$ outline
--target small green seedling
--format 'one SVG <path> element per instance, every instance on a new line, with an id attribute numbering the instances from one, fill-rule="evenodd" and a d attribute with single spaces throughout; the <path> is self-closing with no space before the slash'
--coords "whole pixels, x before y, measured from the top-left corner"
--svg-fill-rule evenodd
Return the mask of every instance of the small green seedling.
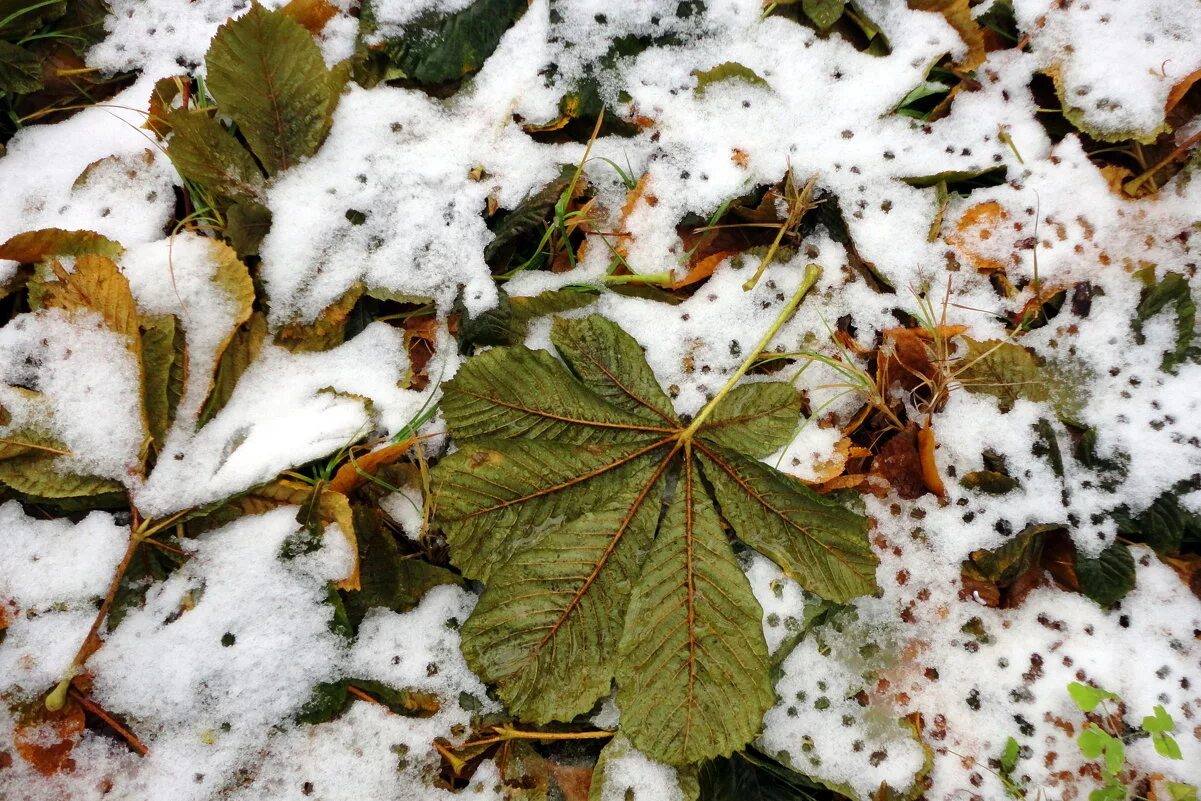
<path id="1" fill-rule="evenodd" d="M 1158 705 L 1154 707 L 1154 715 L 1144 717 L 1141 728 L 1148 733 L 1157 752 L 1161 755 L 1170 759 L 1177 760 L 1182 759 L 1182 755 L 1178 742 L 1167 733 L 1174 730 L 1174 721 L 1162 706 Z"/>
<path id="2" fill-rule="evenodd" d="M 1000 768 L 998 776 L 1003 786 L 1007 796 L 1016 799 L 1025 799 L 1025 792 L 1018 780 L 1014 776 L 1021 753 L 1020 745 L 1015 738 L 1011 736 L 1007 740 L 999 760 Z"/>
<path id="3" fill-rule="evenodd" d="M 1119 732 L 1109 731 L 1100 724 L 1087 722 L 1076 741 L 1081 753 L 1086 759 L 1095 760 L 1099 759 L 1103 784 L 1089 794 L 1089 801 L 1124 801 L 1129 795 L 1129 788 L 1118 777 L 1125 769 L 1125 735 Z M 1150 737 L 1157 753 L 1169 759 L 1178 760 L 1183 758 L 1178 742 L 1168 733 L 1175 730 L 1174 721 L 1162 705 L 1153 707 L 1154 714 L 1143 718 L 1141 732 L 1134 732 L 1129 737 L 1136 738 L 1144 734 Z M 1073 682 L 1066 687 L 1077 708 L 1089 714 L 1109 700 L 1121 701 L 1119 696 L 1102 688 Z M 1172 801 L 1196 801 L 1198 788 L 1189 784 L 1168 781 L 1164 784 Z M 1104 710 L 1106 720 L 1112 721 L 1114 717 Z M 1002 756 L 1002 766 L 1006 765 Z"/>
<path id="4" fill-rule="evenodd" d="M 1101 702 L 1107 700 L 1120 700 L 1118 695 L 1097 687 L 1086 685 L 1079 682 L 1071 682 L 1067 688 L 1070 696 L 1081 711 L 1088 713 L 1094 711 Z"/>

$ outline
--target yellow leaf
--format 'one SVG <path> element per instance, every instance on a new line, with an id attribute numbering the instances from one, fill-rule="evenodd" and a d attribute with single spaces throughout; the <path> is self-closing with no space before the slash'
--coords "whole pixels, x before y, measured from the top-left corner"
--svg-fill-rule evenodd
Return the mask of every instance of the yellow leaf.
<path id="1" fill-rule="evenodd" d="M 116 258 L 124 252 L 123 246 L 119 243 L 92 231 L 50 228 L 22 233 L 14 236 L 0 246 L 0 258 L 25 263 L 37 263 L 50 256 L 75 256 L 91 253 Z"/>
<path id="2" fill-rule="evenodd" d="M 110 257 L 89 253 L 76 257 L 73 271 L 68 272 L 56 258 L 50 261 L 45 275 L 36 277 L 30 283 L 30 304 L 36 308 L 57 308 L 72 314 L 82 311 L 98 313 L 110 330 L 125 337 L 130 350 L 137 354 L 140 349 L 140 338 L 137 309 L 127 280 Z"/>
<path id="3" fill-rule="evenodd" d="M 909 0 L 908 4 L 911 9 L 938 13 L 943 15 L 949 25 L 956 31 L 967 46 L 967 54 L 956 63 L 959 68 L 965 70 L 973 70 L 983 63 L 986 56 L 983 31 L 973 17 L 968 0 Z"/>

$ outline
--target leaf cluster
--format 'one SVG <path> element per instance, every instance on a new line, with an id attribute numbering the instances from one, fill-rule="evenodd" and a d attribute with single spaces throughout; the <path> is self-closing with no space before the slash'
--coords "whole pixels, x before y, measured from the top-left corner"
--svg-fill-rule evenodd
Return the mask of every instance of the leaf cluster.
<path id="1" fill-rule="evenodd" d="M 349 76 L 349 64 L 328 69 L 312 35 L 285 9 L 269 11 L 256 2 L 247 13 L 220 26 L 205 56 L 207 78 L 193 91 L 187 77 L 160 79 L 151 98 L 151 128 L 161 135 L 171 134 L 165 151 L 180 174 L 188 183 L 197 215 L 221 227 L 241 256 L 253 255 L 270 225 L 270 213 L 265 204 L 265 191 L 271 179 L 314 154 L 328 133 L 340 93 Z M 185 99 L 195 94 L 198 102 L 172 107 L 186 84 Z M 219 118 L 228 118 L 233 125 L 227 125 Z"/>

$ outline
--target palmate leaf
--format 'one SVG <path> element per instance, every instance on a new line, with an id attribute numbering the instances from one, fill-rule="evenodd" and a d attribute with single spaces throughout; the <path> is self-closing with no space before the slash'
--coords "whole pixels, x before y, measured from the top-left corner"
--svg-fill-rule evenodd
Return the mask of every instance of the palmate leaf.
<path id="1" fill-rule="evenodd" d="M 761 631 L 761 610 L 723 532 L 715 509 L 700 483 L 697 466 L 686 457 L 680 481 L 655 544 L 647 558 L 630 610 L 620 649 L 618 703 L 623 715 L 623 727 L 635 746 L 665 762 L 685 765 L 732 752 L 758 734 L 763 715 L 775 700 L 766 647 Z"/>
<path id="2" fill-rule="evenodd" d="M 770 556 L 807 588 L 841 602 L 874 589 L 875 557 L 866 540 L 866 522 L 755 459 L 779 449 L 791 437 L 799 419 L 800 398 L 791 386 L 764 381 L 725 391 L 687 428 L 680 421 L 633 338 L 603 317 L 555 321 L 551 341 L 565 361 L 522 347 L 498 348 L 469 359 L 444 389 L 442 409 L 459 448 L 434 469 L 435 514 L 450 544 L 452 561 L 467 575 L 488 584 L 463 633 L 462 648 L 470 666 L 493 685 L 515 715 L 538 722 L 569 719 L 586 711 L 618 680 L 623 732 L 652 758 L 682 765 L 733 752 L 754 737 L 774 697 L 757 605 L 725 532 L 722 517 L 741 539 Z"/>
<path id="3" fill-rule="evenodd" d="M 220 110 L 234 121 L 264 168 L 272 175 L 293 165 L 316 152 L 329 127 L 329 112 L 337 97 L 335 84 L 310 33 L 290 16 L 280 11 L 268 11 L 255 2 L 248 13 L 220 27 L 206 55 L 207 85 L 217 99 Z"/>
<path id="4" fill-rule="evenodd" d="M 167 145 L 167 155 L 181 176 L 204 186 L 222 197 L 260 202 L 264 200 L 263 177 L 255 160 L 230 131 L 205 112 L 180 111 L 169 112 L 165 118 L 173 133 Z"/>

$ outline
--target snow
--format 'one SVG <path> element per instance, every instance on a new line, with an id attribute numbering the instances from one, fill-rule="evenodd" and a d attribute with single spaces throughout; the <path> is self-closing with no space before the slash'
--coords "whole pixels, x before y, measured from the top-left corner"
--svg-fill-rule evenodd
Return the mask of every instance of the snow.
<path id="1" fill-rule="evenodd" d="M 91 312 L 68 315 L 55 308 L 20 315 L 0 330 L 0 405 L 12 415 L 8 425 L 0 427 L 0 436 L 16 434 L 26 428 L 55 434 L 70 455 L 55 457 L 55 468 L 59 471 L 134 482 L 144 435 L 141 419 L 140 392 L 137 381 L 139 368 L 123 337 L 107 329 L 98 315 Z M 106 412 L 97 416 L 97 408 Z"/>
<path id="2" fill-rule="evenodd" d="M 135 500 L 146 514 L 162 516 L 184 508 L 205 504 L 269 481 L 281 471 L 334 452 L 375 431 L 397 431 L 420 410 L 424 400 L 421 392 L 400 389 L 408 365 L 400 332 L 384 323 L 374 323 L 343 345 L 325 352 L 292 353 L 276 345 L 265 345 L 261 356 L 245 371 L 227 405 L 198 432 L 175 428 L 165 444 L 160 461 Z"/>
<path id="3" fill-rule="evenodd" d="M 141 128 L 146 119 L 144 110 L 153 88 L 153 79 L 144 76 L 106 103 L 84 110 L 60 123 L 22 128 L 6 145 L 8 153 L 0 161 L 0 184 L 6 188 L 6 202 L 0 206 L 0 242 L 23 231 L 52 227 L 95 231 L 129 245 L 160 238 L 176 202 L 173 187 L 179 180 L 163 154 L 157 150 L 152 134 Z M 0 260 L 0 269 L 10 263 Z"/>
<path id="4" fill-rule="evenodd" d="M 0 647 L 0 693 L 28 698 L 61 679 L 93 621 L 92 603 L 106 592 L 113 573 L 125 550 L 129 533 L 107 514 L 95 511 L 74 525 L 68 520 L 38 520 L 25 515 L 15 501 L 0 505 L 0 605 L 11 621 Z"/>

